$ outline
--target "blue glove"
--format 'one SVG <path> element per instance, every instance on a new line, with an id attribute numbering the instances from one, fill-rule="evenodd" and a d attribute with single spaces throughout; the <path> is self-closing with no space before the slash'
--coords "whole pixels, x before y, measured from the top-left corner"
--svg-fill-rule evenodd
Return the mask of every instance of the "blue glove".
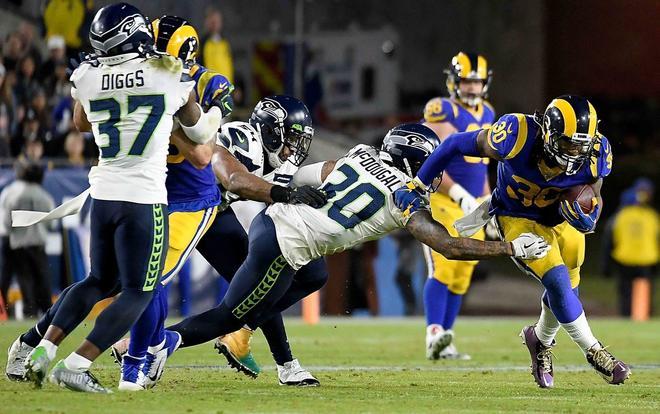
<path id="1" fill-rule="evenodd" d="M 600 206 L 596 198 L 594 198 L 593 203 L 594 207 L 591 213 L 584 213 L 576 200 L 571 204 L 566 200 L 560 201 L 559 211 L 562 217 L 573 227 L 583 233 L 589 233 L 594 231 L 599 214 Z"/>
<path id="2" fill-rule="evenodd" d="M 403 213 L 404 217 L 407 217 L 422 208 L 425 208 L 427 204 L 422 193 L 415 183 L 411 181 L 393 192 L 395 204 Z"/>

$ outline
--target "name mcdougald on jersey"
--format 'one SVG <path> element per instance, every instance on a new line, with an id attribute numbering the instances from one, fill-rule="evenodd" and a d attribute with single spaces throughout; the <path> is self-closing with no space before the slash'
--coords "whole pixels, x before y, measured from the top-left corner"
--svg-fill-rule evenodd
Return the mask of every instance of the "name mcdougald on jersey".
<path id="1" fill-rule="evenodd" d="M 409 219 L 394 205 L 393 192 L 411 179 L 399 170 L 382 162 L 379 149 L 365 145 L 357 145 L 337 162 L 333 170 L 326 178 L 321 188 L 328 193 L 328 202 L 322 208 L 316 209 L 306 205 L 277 203 L 270 206 L 266 212 L 275 224 L 279 246 L 285 259 L 294 269 L 298 269 L 313 259 L 345 250 L 363 242 L 376 239 L 398 228 L 404 227 Z"/>

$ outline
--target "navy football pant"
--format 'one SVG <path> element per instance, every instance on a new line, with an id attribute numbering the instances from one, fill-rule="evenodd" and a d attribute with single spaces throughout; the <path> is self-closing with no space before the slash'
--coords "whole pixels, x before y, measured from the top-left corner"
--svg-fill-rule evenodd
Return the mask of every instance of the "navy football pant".
<path id="1" fill-rule="evenodd" d="M 53 306 L 54 312 L 49 311 L 46 315 L 53 314 L 51 324 L 60 328 L 68 335 L 88 315 L 95 303 L 116 293 L 120 285 L 120 296 L 99 315 L 92 331 L 86 338 L 103 351 L 125 334 L 142 313 L 151 299 L 153 291 L 160 277 L 164 263 L 168 235 L 167 226 L 167 211 L 165 205 L 151 205 L 117 201 L 92 200 L 91 215 L 91 269 L 88 277 L 66 290 L 57 304 Z"/>
<path id="2" fill-rule="evenodd" d="M 296 274 L 295 270 L 288 264 L 282 255 L 277 241 L 275 227 L 271 219 L 262 211 L 253 221 L 249 234 L 249 248 L 247 258 L 237 271 L 221 304 L 210 310 L 186 319 L 178 324 L 168 328 L 181 334 L 183 341 L 182 347 L 191 346 L 206 342 L 218 336 L 232 332 L 247 324 L 251 326 L 261 326 L 282 310 L 322 287 L 328 277 L 322 258 L 311 262 Z"/>

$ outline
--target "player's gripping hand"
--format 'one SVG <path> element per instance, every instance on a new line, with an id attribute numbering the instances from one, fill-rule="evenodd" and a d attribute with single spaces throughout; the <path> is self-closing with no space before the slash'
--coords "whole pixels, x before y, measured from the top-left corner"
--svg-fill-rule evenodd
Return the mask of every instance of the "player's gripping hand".
<path id="1" fill-rule="evenodd" d="M 393 192 L 395 204 L 403 213 L 405 218 L 421 208 L 426 207 L 426 202 L 423 195 L 423 190 L 419 187 L 415 181 L 411 181 Z"/>
<path id="2" fill-rule="evenodd" d="M 598 203 L 598 199 L 594 197 L 592 200 L 593 207 L 591 213 L 584 213 L 581 208 L 578 202 L 574 201 L 572 204 L 566 200 L 561 201 L 559 207 L 559 211 L 562 217 L 574 228 L 583 233 L 589 233 L 594 231 L 599 214 L 600 206 Z"/>
<path id="3" fill-rule="evenodd" d="M 531 233 L 523 233 L 511 242 L 513 249 L 514 257 L 522 259 L 539 259 L 545 257 L 551 246 L 541 237 Z"/>
<path id="4" fill-rule="evenodd" d="M 315 208 L 319 208 L 326 204 L 327 200 L 327 195 L 325 191 L 309 185 L 300 186 L 295 188 L 279 186 L 276 185 L 272 187 L 270 192 L 271 198 L 274 202 L 279 202 L 295 204 L 305 204 Z"/>
<path id="5" fill-rule="evenodd" d="M 210 106 L 216 106 L 221 110 L 223 119 L 228 116 L 233 112 L 234 104 L 232 94 L 234 86 L 230 84 L 230 88 L 220 89 L 216 90 L 212 99 L 211 98 Z"/>

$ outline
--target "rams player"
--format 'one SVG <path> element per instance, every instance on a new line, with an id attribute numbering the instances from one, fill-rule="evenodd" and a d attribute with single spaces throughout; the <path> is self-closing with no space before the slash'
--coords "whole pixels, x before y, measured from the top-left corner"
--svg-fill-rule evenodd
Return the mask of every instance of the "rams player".
<path id="1" fill-rule="evenodd" d="M 594 231 L 602 205 L 600 190 L 603 179 L 612 170 L 612 153 L 609 141 L 597 131 L 598 121 L 596 111 L 591 103 L 583 97 L 567 95 L 553 99 L 542 115 L 506 114 L 491 127 L 477 131 L 455 134 L 447 139 L 429 158 L 413 182 L 421 186 L 429 185 L 456 155 L 488 157 L 498 161 L 497 185 L 489 205 L 490 212 L 495 215 L 501 235 L 505 240 L 510 240 L 525 232 L 532 232 L 545 238 L 552 248 L 545 258 L 515 261 L 521 269 L 540 280 L 545 288 L 541 303 L 541 315 L 537 324 L 524 327 L 521 334 L 531 356 L 533 377 L 541 388 L 553 387 L 552 347 L 555 343 L 555 336 L 561 326 L 583 351 L 589 364 L 610 384 L 622 384 L 631 373 L 627 365 L 613 356 L 592 334 L 578 295 L 579 274 L 584 258 L 585 234 Z M 577 202 L 559 201 L 562 191 L 572 186 L 591 184 L 596 194 L 592 201 L 592 212 L 583 212 Z"/>
<path id="2" fill-rule="evenodd" d="M 485 100 L 493 76 L 483 55 L 460 52 L 452 59 L 450 67 L 446 70 L 447 78 L 446 84 L 451 98 L 433 98 L 426 105 L 424 111 L 425 125 L 431 128 L 442 141 L 453 133 L 474 131 L 491 126 L 495 116 L 494 108 Z M 470 359 L 468 354 L 459 354 L 453 343 L 454 335 L 452 328 L 461 306 L 463 296 L 468 290 L 476 261 L 451 261 L 424 245 L 424 252 L 428 270 L 428 279 L 424 288 L 424 300 L 427 323 L 426 344 L 426 357 L 433 360 L 440 358 L 459 359 Z M 432 217 L 442 223 L 453 236 L 457 235 L 452 225 L 455 220 L 470 212 L 478 206 L 477 199 L 491 194 L 487 175 L 489 158 L 456 155 L 448 164 L 437 192 L 430 195 Z M 484 231 L 479 231 L 473 238 L 484 240 Z"/>

